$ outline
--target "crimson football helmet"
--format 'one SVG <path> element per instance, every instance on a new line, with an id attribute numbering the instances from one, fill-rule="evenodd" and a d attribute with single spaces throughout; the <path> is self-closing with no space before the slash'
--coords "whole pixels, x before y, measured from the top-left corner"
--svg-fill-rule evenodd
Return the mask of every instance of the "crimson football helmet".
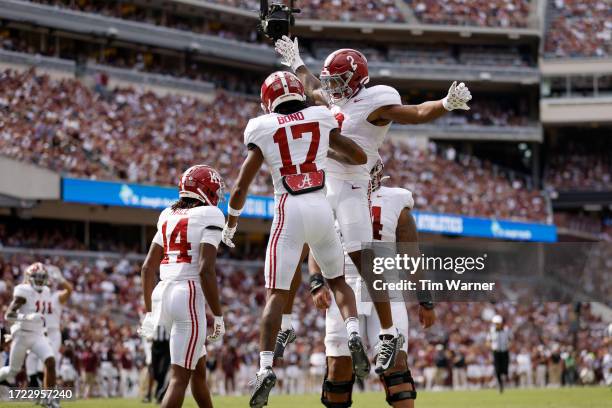
<path id="1" fill-rule="evenodd" d="M 261 86 L 261 105 L 263 110 L 267 113 L 273 112 L 276 107 L 280 104 L 291 100 L 306 101 L 304 86 L 296 75 L 292 73 L 284 71 L 278 71 L 269 75 Z"/>
<path id="2" fill-rule="evenodd" d="M 37 262 L 28 266 L 25 271 L 25 282 L 30 284 L 34 289 L 40 292 L 47 285 L 48 279 L 48 273 L 46 268 L 41 262 Z"/>
<path id="3" fill-rule="evenodd" d="M 225 188 L 225 184 L 219 173 L 212 167 L 205 165 L 195 165 L 186 170 L 183 174 L 179 182 L 179 196 L 196 199 L 204 203 L 215 207 L 219 202 L 224 200 Z"/>
<path id="4" fill-rule="evenodd" d="M 331 102 L 336 105 L 341 105 L 345 103 L 360 90 L 363 86 L 369 82 L 369 77 L 367 61 L 366 57 L 359 51 L 352 49 L 339 49 L 330 54 L 326 59 L 320 75 L 320 79 L 323 91 L 327 94 Z"/>

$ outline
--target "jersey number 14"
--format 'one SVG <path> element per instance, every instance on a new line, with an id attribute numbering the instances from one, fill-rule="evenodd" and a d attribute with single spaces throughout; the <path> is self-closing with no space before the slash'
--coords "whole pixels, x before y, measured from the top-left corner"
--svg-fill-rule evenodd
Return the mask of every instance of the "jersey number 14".
<path id="1" fill-rule="evenodd" d="M 164 222 L 162 226 L 162 232 L 164 251 L 164 257 L 161 263 L 166 264 L 171 262 L 168 255 L 169 251 L 178 252 L 175 263 L 191 263 L 192 257 L 187 253 L 191 249 L 191 245 L 188 240 L 187 233 L 189 218 L 185 217 L 179 220 L 170 234 L 169 239 L 167 236 L 167 227 L 168 221 Z"/>

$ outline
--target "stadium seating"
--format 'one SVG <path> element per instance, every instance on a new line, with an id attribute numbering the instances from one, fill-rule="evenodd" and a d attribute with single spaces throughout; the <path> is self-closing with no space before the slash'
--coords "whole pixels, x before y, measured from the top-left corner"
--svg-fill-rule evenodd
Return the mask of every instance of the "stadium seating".
<path id="1" fill-rule="evenodd" d="M 421 22 L 429 24 L 442 24 L 472 26 L 499 27 L 526 27 L 529 13 L 531 0 L 472 0 L 468 1 L 454 0 L 445 0 L 441 1 L 431 0 L 406 0 Z"/>
<path id="2" fill-rule="evenodd" d="M 26 72 L 4 71 L 0 76 L 0 83 L 6 94 L 0 98 L 0 105 L 10 113 L 4 120 L 5 125 L 0 136 L 0 153 L 76 176 L 173 185 L 181 171 L 196 162 L 203 162 L 218 168 L 229 183 L 237 176 L 239 162 L 243 156 L 242 133 L 248 119 L 259 113 L 258 104 L 242 97 L 219 93 L 213 104 L 207 105 L 195 98 L 157 95 L 127 88 L 99 94 L 77 80 L 55 80 L 31 70 Z M 408 187 L 416 193 L 419 204 L 432 211 L 446 212 L 517 219 L 545 220 L 544 200 L 538 192 L 526 190 L 524 183 L 493 174 L 489 164 L 469 157 L 461 160 L 448 160 L 436 153 L 434 147 L 427 153 L 398 144 L 389 143 L 386 148 L 388 171 L 392 178 L 391 183 Z M 268 194 L 272 190 L 265 173 L 261 171 L 250 190 L 256 194 Z M 474 176 L 464 179 L 465 174 Z"/>
<path id="3" fill-rule="evenodd" d="M 549 0 L 549 24 L 546 31 L 545 52 L 548 57 L 610 57 L 612 53 L 612 8 L 609 2 L 604 0 Z"/>

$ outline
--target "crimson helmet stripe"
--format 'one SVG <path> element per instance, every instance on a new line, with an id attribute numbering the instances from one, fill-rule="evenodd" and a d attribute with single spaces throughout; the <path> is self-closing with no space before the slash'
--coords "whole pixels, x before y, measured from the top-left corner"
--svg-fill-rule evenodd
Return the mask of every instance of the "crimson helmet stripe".
<path id="1" fill-rule="evenodd" d="M 285 75 L 285 73 L 282 73 L 279 77 L 283 87 L 283 90 L 284 94 L 288 94 L 290 93 L 289 88 Z"/>
<path id="2" fill-rule="evenodd" d="M 297 76 L 292 73 L 284 71 L 277 71 L 268 76 L 262 85 L 261 90 L 261 100 L 262 106 L 267 113 L 272 111 L 281 103 L 294 100 L 304 101 L 306 98 L 303 85 Z"/>

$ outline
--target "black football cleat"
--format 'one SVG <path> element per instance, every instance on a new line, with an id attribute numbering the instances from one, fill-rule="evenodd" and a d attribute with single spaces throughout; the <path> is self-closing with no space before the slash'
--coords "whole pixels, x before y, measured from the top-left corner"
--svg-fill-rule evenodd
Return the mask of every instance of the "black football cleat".
<path id="1" fill-rule="evenodd" d="M 349 338 L 348 345 L 350 353 L 352 358 L 353 370 L 357 379 L 365 379 L 369 375 L 370 371 L 370 363 L 361 338 L 357 333 L 352 333 Z"/>
<path id="2" fill-rule="evenodd" d="M 249 403 L 251 408 L 261 408 L 267 405 L 268 403 L 269 394 L 275 385 L 277 379 L 271 367 L 267 367 L 262 371 L 257 373 L 255 378 L 252 382 L 254 389 Z"/>
<path id="3" fill-rule="evenodd" d="M 287 330 L 280 330 L 277 336 L 274 352 L 274 359 L 283 359 L 285 349 L 287 345 L 294 342 L 297 338 L 294 328 L 291 328 Z"/>
<path id="4" fill-rule="evenodd" d="M 380 340 L 377 347 L 378 349 L 378 353 L 376 359 L 376 365 L 375 372 L 380 375 L 389 368 L 394 365 L 397 353 L 404 343 L 404 336 L 399 333 L 395 336 L 389 335 L 379 335 Z"/>

